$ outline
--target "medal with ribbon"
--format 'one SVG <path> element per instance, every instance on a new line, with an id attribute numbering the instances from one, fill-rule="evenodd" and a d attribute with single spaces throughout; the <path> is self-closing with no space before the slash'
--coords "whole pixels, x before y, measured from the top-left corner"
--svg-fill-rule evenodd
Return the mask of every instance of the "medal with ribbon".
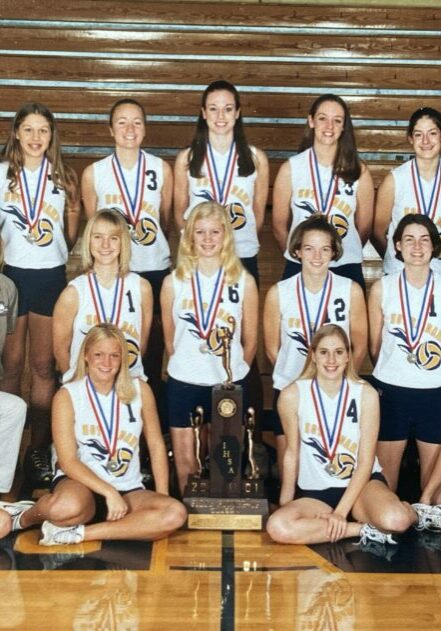
<path id="1" fill-rule="evenodd" d="M 329 461 L 326 467 L 326 471 L 332 475 L 336 473 L 335 468 L 332 463 L 338 446 L 342 430 L 344 418 L 346 413 L 347 403 L 349 392 L 349 387 L 347 379 L 343 377 L 338 396 L 337 406 L 334 419 L 332 425 L 330 425 L 325 410 L 319 385 L 316 378 L 312 379 L 311 390 L 313 404 L 323 443 L 323 446 Z"/>
<path id="2" fill-rule="evenodd" d="M 144 152 L 140 151 L 137 162 L 136 171 L 136 180 L 134 193 L 132 197 L 127 184 L 122 167 L 116 154 L 112 155 L 112 167 L 115 179 L 117 183 L 124 205 L 125 214 L 132 226 L 135 227 L 138 221 L 143 202 L 143 195 L 145 183 L 146 169 L 146 160 Z"/>
<path id="3" fill-rule="evenodd" d="M 408 292 L 405 270 L 403 270 L 399 277 L 399 293 L 402 317 L 403 317 L 405 336 L 409 352 L 406 359 L 411 363 L 416 363 L 417 357 L 415 350 L 418 346 L 427 322 L 433 298 L 434 286 L 434 278 L 433 273 L 430 269 L 426 283 L 420 309 L 415 328 L 414 328 Z"/>
<path id="4" fill-rule="evenodd" d="M 337 191 L 338 187 L 338 179 L 335 175 L 330 178 L 328 189 L 325 196 L 324 196 L 317 157 L 313 148 L 310 149 L 309 156 L 309 162 L 311 179 L 313 187 L 315 201 L 317 210 L 323 214 L 328 218 L 330 214 Z"/>
<path id="5" fill-rule="evenodd" d="M 221 205 L 225 205 L 227 202 L 237 164 L 237 153 L 234 141 L 231 145 L 228 154 L 226 167 L 222 179 L 219 176 L 214 155 L 210 143 L 207 141 L 207 150 L 205 158 L 205 162 L 210 182 L 214 200 Z"/>
<path id="6" fill-rule="evenodd" d="M 411 163 L 411 170 L 413 186 L 419 215 L 423 214 L 427 216 L 433 221 L 437 210 L 441 187 L 441 165 L 439 161 L 428 203 L 426 203 L 421 178 L 416 159 L 413 159 Z"/>
<path id="7" fill-rule="evenodd" d="M 327 316 L 328 307 L 333 283 L 332 274 L 328 271 L 321 293 L 318 308 L 314 320 L 312 320 L 308 303 L 302 273 L 298 274 L 296 280 L 296 287 L 297 299 L 299 306 L 301 321 L 304 334 L 308 347 L 310 346 L 313 335 L 323 324 Z"/>
<path id="8" fill-rule="evenodd" d="M 196 270 L 191 279 L 191 283 L 196 320 L 196 324 L 198 329 L 200 338 L 205 340 L 200 347 L 200 351 L 204 353 L 209 351 L 206 340 L 207 340 L 213 328 L 223 291 L 224 281 L 224 269 L 220 268 L 217 274 L 213 291 L 206 310 L 204 310 L 204 304 L 199 274 Z"/>
<path id="9" fill-rule="evenodd" d="M 110 419 L 106 417 L 97 392 L 91 379 L 87 375 L 86 380 L 86 387 L 88 398 L 109 456 L 106 468 L 110 473 L 115 472 L 118 468 L 118 463 L 115 457 L 116 450 L 119 431 L 120 417 L 120 403 L 114 388 L 112 388 L 111 410 Z"/>
<path id="10" fill-rule="evenodd" d="M 45 156 L 39 170 L 38 179 L 34 202 L 32 202 L 26 175 L 24 168 L 20 170 L 18 180 L 22 204 L 28 227 L 28 233 L 25 238 L 31 243 L 34 243 L 38 237 L 34 235 L 33 231 L 38 222 L 42 212 L 44 198 L 49 171 L 49 161 Z"/>
<path id="11" fill-rule="evenodd" d="M 87 278 L 97 319 L 99 323 L 110 323 L 118 326 L 121 312 L 124 288 L 124 279 L 120 277 L 117 277 L 115 284 L 114 294 L 112 304 L 112 309 L 110 317 L 106 314 L 105 308 L 98 281 L 95 273 L 89 272 Z"/>

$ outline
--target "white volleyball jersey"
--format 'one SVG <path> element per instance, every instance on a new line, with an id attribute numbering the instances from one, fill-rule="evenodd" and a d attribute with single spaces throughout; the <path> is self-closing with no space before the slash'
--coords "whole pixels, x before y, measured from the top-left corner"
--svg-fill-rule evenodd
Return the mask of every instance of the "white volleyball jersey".
<path id="1" fill-rule="evenodd" d="M 99 301 L 100 295 L 107 321 L 110 323 L 116 297 L 116 310 L 118 306 L 118 297 L 115 291 L 118 278 L 109 289 L 98 284 L 99 294 L 93 293 L 90 286 L 94 287 L 91 276 L 85 273 L 68 283 L 76 289 L 78 300 L 78 310 L 73 323 L 73 332 L 70 353 L 70 365 L 68 370 L 63 376 L 63 382 L 69 381 L 73 376 L 76 366 L 81 346 L 85 336 L 92 327 L 102 321 L 102 312 Z M 139 275 L 131 272 L 122 279 L 123 284 L 118 285 L 121 293 L 121 306 L 119 318 L 115 323 L 123 333 L 128 344 L 130 374 L 134 378 L 138 377 L 145 379 L 140 351 L 142 323 L 141 294 L 141 279 Z"/>
<path id="2" fill-rule="evenodd" d="M 231 369 L 234 381 L 244 378 L 249 371 L 249 367 L 244 360 L 241 339 L 242 308 L 244 296 L 245 280 L 245 272 L 242 273 L 238 283 L 231 285 L 224 284 L 218 309 L 207 339 L 202 336 L 197 323 L 191 280 L 179 281 L 173 271 L 174 302 L 173 307 L 173 318 L 175 326 L 174 351 L 169 360 L 168 369 L 169 375 L 178 380 L 188 383 L 212 386 L 226 381 L 227 375 L 222 362 L 223 349 L 220 339 L 221 327 L 232 327 L 228 320 L 231 315 L 235 320 L 235 330 L 231 345 Z M 211 301 L 217 277 L 217 273 L 208 277 L 199 273 L 204 309 L 207 309 Z"/>
<path id="3" fill-rule="evenodd" d="M 231 187 L 227 198 L 224 204 L 229 216 L 234 232 L 236 254 L 241 258 L 248 258 L 256 255 L 259 250 L 259 245 L 256 227 L 256 221 L 253 209 L 254 190 L 257 173 L 256 169 L 253 174 L 246 177 L 238 175 L 237 165 L 233 175 Z M 184 214 L 184 219 L 188 218 L 194 207 L 201 202 L 216 200 L 207 170 L 205 161 L 201 169 L 202 178 L 192 178 L 188 172 L 189 186 L 189 205 Z M 212 150 L 218 174 L 221 179 L 225 171 L 229 153 L 222 154 L 213 149 Z M 251 147 L 252 152 L 255 153 L 255 148 Z"/>
<path id="4" fill-rule="evenodd" d="M 382 287 L 382 311 L 384 320 L 380 353 L 373 373 L 376 378 L 386 383 L 403 387 L 424 389 L 441 387 L 441 276 L 434 271 L 434 291 L 427 321 L 423 329 L 422 335 L 414 351 L 414 361 L 409 361 L 411 352 L 407 338 L 400 300 L 399 279 L 402 273 L 397 273 L 385 276 L 381 279 Z M 417 288 L 407 283 L 408 293 L 414 332 L 415 332 L 426 287 Z"/>
<path id="5" fill-rule="evenodd" d="M 40 217 L 35 216 L 35 223 L 31 220 L 32 225 L 29 224 L 18 183 L 15 192 L 9 191 L 8 187 L 10 182 L 6 176 L 9 163 L 3 162 L 0 166 L 0 227 L 1 235 L 4 246 L 4 259 L 7 264 L 16 267 L 27 269 L 47 269 L 57 267 L 66 263 L 68 255 L 68 251 L 64 235 L 64 213 L 66 200 L 64 191 L 53 184 L 51 177 L 51 168 L 50 164 L 47 177 L 40 180 L 40 191 L 44 190 Z M 35 198 L 38 187 L 40 169 L 33 171 L 24 168 L 31 204 L 38 206 L 35 202 Z"/>
<path id="6" fill-rule="evenodd" d="M 319 422 L 312 394 L 312 380 L 301 380 L 297 381 L 299 395 L 298 416 L 300 443 L 299 454 L 299 470 L 297 483 L 300 488 L 306 490 L 322 490 L 332 487 L 347 487 L 357 466 L 360 437 L 360 422 L 362 393 L 364 385 L 353 381 L 347 381 L 348 387 L 348 395 L 344 406 L 345 397 L 342 396 L 340 407 L 343 416 L 340 435 L 331 461 L 328 454 L 332 452 L 329 441 L 326 448 L 324 436 L 332 435 L 339 401 L 338 393 L 334 398 L 329 397 L 324 391 L 320 389 L 321 399 L 328 424 L 328 430 Z M 382 471 L 376 457 L 371 471 L 376 472 Z M 337 442 L 338 430 L 335 430 L 335 439 Z"/>
<path id="7" fill-rule="evenodd" d="M 301 273 L 277 283 L 280 314 L 280 345 L 273 372 L 273 384 L 275 389 L 281 390 L 297 378 L 303 370 L 309 347 L 308 334 L 304 329 L 302 316 L 307 314 L 302 298 L 301 285 Z M 349 336 L 350 330 L 350 303 L 352 280 L 339 276 L 330 272 L 331 291 L 329 295 L 328 307 L 323 315 L 323 324 L 333 323 L 342 327 Z M 311 321 L 310 326 L 313 330 L 323 291 L 313 294 L 305 288 L 306 300 Z"/>
<path id="8" fill-rule="evenodd" d="M 402 217 L 408 214 L 419 214 L 418 203 L 413 182 L 412 173 L 412 164 L 415 160 L 411 160 L 391 171 L 394 181 L 394 204 L 392 209 L 391 220 L 387 233 L 387 247 L 384 260 L 384 272 L 388 274 L 400 271 L 403 267 L 403 263 L 395 257 L 395 250 L 392 238 L 395 230 Z M 434 184 L 434 179 L 429 182 L 421 177 L 421 185 L 425 200 L 429 201 L 431 196 Z M 433 221 L 441 233 L 441 196 L 440 196 L 433 217 Z M 431 268 L 439 273 L 441 272 L 441 260 L 434 258 L 431 262 Z"/>
<path id="9" fill-rule="evenodd" d="M 97 196 L 97 208 L 113 208 L 119 211 L 126 219 L 132 241 L 132 256 L 130 266 L 132 271 L 141 272 L 168 269 L 170 262 L 170 249 L 166 238 L 161 227 L 160 220 L 161 195 L 163 184 L 163 160 L 153 155 L 143 151 L 146 162 L 145 177 L 141 210 L 135 225 L 129 221 L 123 197 L 116 178 L 112 164 L 112 155 L 94 163 L 94 185 Z M 129 191 L 133 201 L 136 189 L 137 165 L 130 169 L 126 169 L 120 165 Z"/>
<path id="10" fill-rule="evenodd" d="M 137 395 L 129 405 L 119 402 L 119 429 L 115 452 L 111 459 L 116 461 L 116 470 L 110 472 L 106 466 L 109 461 L 109 451 L 91 403 L 86 385 L 86 378 L 63 385 L 70 395 L 74 413 L 74 428 L 77 445 L 77 455 L 80 461 L 96 474 L 100 478 L 119 491 L 127 491 L 142 488 L 142 479 L 140 470 L 139 439 L 143 427 L 141 411 L 142 407 L 139 384 L 138 380 L 134 380 Z M 111 421 L 112 391 L 108 395 L 96 394 L 109 426 Z M 55 453 L 54 480 L 65 475 L 57 463 Z M 113 419 L 116 424 L 116 412 Z"/>
<path id="11" fill-rule="evenodd" d="M 344 251 L 343 256 L 337 261 L 331 261 L 330 266 L 340 266 L 346 264 L 361 263 L 363 259 L 362 250 L 362 244 L 355 223 L 355 214 L 357 206 L 357 192 L 359 180 L 351 184 L 346 183 L 339 177 L 336 193 L 332 203 L 329 215 L 329 221 L 336 229 L 342 238 Z M 308 149 L 300 154 L 293 156 L 289 159 L 291 174 L 292 195 L 291 200 L 292 222 L 284 255 L 288 260 L 295 261 L 288 251 L 288 246 L 292 232 L 298 224 L 307 219 L 313 214 L 319 212 L 314 189 L 310 163 L 310 157 L 312 150 Z M 332 176 L 332 167 L 325 167 L 318 165 L 322 189 L 325 196 L 330 184 Z"/>

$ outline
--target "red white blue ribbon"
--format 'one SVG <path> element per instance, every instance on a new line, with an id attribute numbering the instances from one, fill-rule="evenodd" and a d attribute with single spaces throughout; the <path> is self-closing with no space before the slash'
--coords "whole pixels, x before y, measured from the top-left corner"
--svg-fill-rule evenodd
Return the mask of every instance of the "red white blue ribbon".
<path id="1" fill-rule="evenodd" d="M 412 320 L 411 304 L 409 298 L 405 270 L 403 270 L 399 277 L 399 292 L 401 309 L 404 325 L 406 340 L 411 353 L 412 353 L 419 343 L 425 328 L 429 314 L 433 298 L 434 286 L 434 276 L 432 270 L 430 270 L 425 286 L 424 292 L 415 328 Z"/>
<path id="2" fill-rule="evenodd" d="M 237 153 L 234 141 L 231 145 L 228 154 L 226 167 L 222 178 L 219 177 L 215 159 L 210 143 L 207 141 L 207 150 L 205 158 L 205 162 L 210 182 L 214 200 L 221 205 L 225 205 L 227 202 L 237 164 Z"/>
<path id="3" fill-rule="evenodd" d="M 38 222 L 42 211 L 43 204 L 48 177 L 49 171 L 49 161 L 45 156 L 39 170 L 37 187 L 33 204 L 30 194 L 25 169 L 20 169 L 18 180 L 22 204 L 30 232 Z"/>
<path id="4" fill-rule="evenodd" d="M 411 169 L 412 179 L 418 213 L 426 215 L 433 221 L 437 210 L 441 187 L 441 163 L 439 161 L 428 203 L 426 203 L 421 178 L 416 159 L 413 159 L 411 163 Z"/>
<path id="5" fill-rule="evenodd" d="M 311 147 L 309 154 L 309 162 L 311 179 L 313 188 L 316 206 L 317 210 L 323 214 L 328 218 L 331 211 L 338 187 L 338 178 L 335 176 L 331 177 L 329 182 L 328 189 L 324 197 L 323 192 L 322 185 L 317 158 L 314 149 Z"/>
<path id="6" fill-rule="evenodd" d="M 332 424 L 329 423 L 323 403 L 320 387 L 315 377 L 311 384 L 311 391 L 314 408 L 322 439 L 324 448 L 330 461 L 332 461 L 338 446 L 342 430 L 344 418 L 346 413 L 348 396 L 349 392 L 349 387 L 347 379 L 343 377 L 339 392 L 337 406 L 335 416 Z"/>
<path id="7" fill-rule="evenodd" d="M 296 291 L 303 331 L 309 348 L 313 335 L 323 324 L 327 316 L 328 306 L 332 290 L 333 282 L 332 274 L 328 271 L 321 293 L 318 308 L 314 319 L 312 319 L 308 303 L 302 273 L 298 274 L 296 280 Z"/>
<path id="8" fill-rule="evenodd" d="M 137 167 L 135 189 L 132 196 L 126 181 L 122 167 L 116 154 L 112 155 L 112 167 L 115 179 L 117 183 L 124 205 L 125 215 L 133 226 L 137 224 L 142 207 L 146 173 L 146 160 L 144 152 L 140 150 L 137 162 Z"/>
<path id="9" fill-rule="evenodd" d="M 121 312 L 124 289 L 124 279 L 120 277 L 116 278 L 111 315 L 107 315 L 99 284 L 95 273 L 90 272 L 88 275 L 88 282 L 97 318 L 99 323 L 110 323 L 118 326 Z"/>
<path id="10" fill-rule="evenodd" d="M 207 340 L 212 330 L 217 314 L 222 294 L 224 283 L 224 269 L 220 267 L 215 281 L 215 285 L 206 310 L 204 308 L 204 303 L 200 281 L 199 274 L 197 270 L 193 275 L 191 279 L 192 293 L 198 330 L 201 338 Z"/>
<path id="11" fill-rule="evenodd" d="M 110 419 L 107 419 L 103 409 L 97 392 L 91 379 L 87 375 L 86 380 L 86 388 L 89 401 L 99 428 L 105 445 L 111 460 L 116 451 L 119 431 L 120 419 L 120 402 L 113 387 L 112 391 L 111 410 Z"/>

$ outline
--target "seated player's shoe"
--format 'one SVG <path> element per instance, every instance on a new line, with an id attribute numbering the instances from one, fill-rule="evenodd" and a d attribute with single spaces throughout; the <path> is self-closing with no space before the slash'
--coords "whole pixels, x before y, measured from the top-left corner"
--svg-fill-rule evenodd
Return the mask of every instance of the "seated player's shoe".
<path id="1" fill-rule="evenodd" d="M 84 541 L 84 535 L 85 529 L 84 525 L 80 525 L 64 527 L 57 526 L 48 521 L 44 521 L 41 527 L 42 537 L 39 541 L 39 544 L 44 546 L 67 545 L 80 543 Z"/>
<path id="2" fill-rule="evenodd" d="M 37 486 L 49 487 L 53 476 L 51 464 L 50 453 L 49 448 L 36 448 L 28 447 L 25 455 L 23 468 L 24 468 L 25 477 L 32 485 Z"/>
<path id="3" fill-rule="evenodd" d="M 362 527 L 360 531 L 360 544 L 367 544 L 368 541 L 375 542 L 381 544 L 386 544 L 396 545 L 397 543 L 389 533 L 384 533 L 369 523 L 365 523 Z"/>
<path id="4" fill-rule="evenodd" d="M 412 507 L 418 515 L 418 522 L 414 526 L 416 530 L 420 531 L 425 530 L 439 532 L 441 531 L 441 505 L 431 505 L 419 503 L 414 503 Z"/>
<path id="5" fill-rule="evenodd" d="M 32 501 L 26 501 L 24 500 L 13 503 L 7 502 L 0 502 L 0 509 L 4 510 L 11 516 L 12 522 L 12 531 L 22 530 L 23 528 L 20 523 L 20 519 L 23 513 L 30 509 L 36 503 Z"/>

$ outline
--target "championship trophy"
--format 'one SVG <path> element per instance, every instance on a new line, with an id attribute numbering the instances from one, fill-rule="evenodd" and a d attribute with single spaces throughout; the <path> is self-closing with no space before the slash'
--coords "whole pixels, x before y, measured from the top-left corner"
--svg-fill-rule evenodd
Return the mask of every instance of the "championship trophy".
<path id="1" fill-rule="evenodd" d="M 255 413 L 253 408 L 247 408 L 244 419 L 242 387 L 232 383 L 231 358 L 231 344 L 235 330 L 235 320 L 231 315 L 228 319 L 229 326 L 216 327 L 217 336 L 223 348 L 222 361 L 227 377 L 226 381 L 212 388 L 212 417 L 210 437 L 209 475 L 205 475 L 201 457 L 201 433 L 204 411 L 202 407 L 198 406 L 191 418 L 195 442 L 195 454 L 198 471 L 189 477 L 183 499 L 188 512 L 188 529 L 241 530 L 261 530 L 268 515 L 268 502 L 264 495 L 264 488 L 254 456 L 254 443 Z M 246 465 L 242 465 L 246 454 Z"/>

